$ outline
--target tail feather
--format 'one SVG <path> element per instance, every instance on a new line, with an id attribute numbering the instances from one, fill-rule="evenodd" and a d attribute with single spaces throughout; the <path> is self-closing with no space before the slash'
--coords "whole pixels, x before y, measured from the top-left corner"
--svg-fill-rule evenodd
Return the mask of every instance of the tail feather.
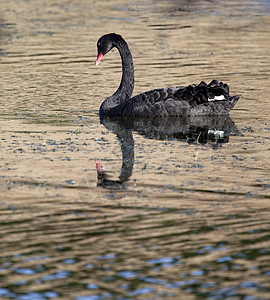
<path id="1" fill-rule="evenodd" d="M 229 96 L 228 106 L 230 110 L 235 106 L 239 99 L 240 99 L 241 95 L 237 95 L 233 96 Z"/>

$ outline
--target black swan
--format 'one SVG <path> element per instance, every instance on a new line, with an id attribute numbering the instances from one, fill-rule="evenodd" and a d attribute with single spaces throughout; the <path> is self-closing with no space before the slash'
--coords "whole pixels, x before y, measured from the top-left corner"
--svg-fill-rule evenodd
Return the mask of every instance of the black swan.
<path id="1" fill-rule="evenodd" d="M 151 117 L 165 117 L 195 116 L 204 115 L 208 116 L 229 114 L 230 111 L 234 106 L 240 97 L 240 95 L 230 96 L 228 85 L 214 80 L 207 85 L 203 80 L 199 85 L 192 84 L 186 87 L 173 87 L 157 89 L 145 92 L 131 98 L 134 86 L 134 71 L 132 55 L 126 42 L 119 34 L 111 33 L 103 36 L 98 40 L 97 45 L 98 55 L 96 61 L 96 66 L 100 63 L 104 55 L 116 46 L 121 56 L 122 64 L 122 77 L 121 82 L 116 92 L 102 103 L 99 112 L 101 116 L 112 116 Z"/>

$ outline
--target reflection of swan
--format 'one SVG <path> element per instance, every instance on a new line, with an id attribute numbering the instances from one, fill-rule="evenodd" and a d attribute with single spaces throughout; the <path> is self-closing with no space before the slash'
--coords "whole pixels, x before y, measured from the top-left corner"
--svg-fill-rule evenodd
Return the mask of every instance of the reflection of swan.
<path id="1" fill-rule="evenodd" d="M 229 112 L 237 102 L 240 96 L 233 96 L 229 95 L 229 86 L 215 80 L 208 84 L 202 82 L 198 85 L 193 84 L 186 87 L 173 87 L 157 89 L 145 92 L 131 98 L 134 86 L 134 72 L 132 55 L 126 42 L 119 34 L 111 33 L 103 36 L 97 41 L 98 56 L 96 62 L 97 66 L 105 54 L 115 47 L 118 49 L 122 60 L 122 79 L 119 87 L 117 91 L 103 102 L 100 108 L 100 115 L 113 116 L 152 117 L 169 117 L 208 115 L 207 116 L 230 114 Z"/>
<path id="2" fill-rule="evenodd" d="M 178 140 L 190 143 L 195 143 L 204 144 L 209 143 L 214 149 L 229 141 L 229 135 L 232 133 L 237 134 L 238 132 L 237 127 L 229 116 L 209 117 L 203 116 L 201 117 L 177 118 L 117 118 L 105 117 L 101 119 L 101 123 L 109 130 L 116 134 L 120 143 L 122 152 L 122 166 L 119 180 L 111 180 L 106 172 L 103 171 L 101 167 L 100 161 L 97 161 L 98 184 L 105 188 L 122 188 L 122 184 L 129 179 L 132 174 L 134 159 L 134 140 L 132 134 L 132 130 L 147 138 L 161 140 Z"/>
<path id="3" fill-rule="evenodd" d="M 106 128 L 111 129 L 118 124 L 122 129 L 126 129 L 132 130 L 148 138 L 160 140 L 177 140 L 186 141 L 189 143 L 195 142 L 201 144 L 211 143 L 215 147 L 224 143 L 228 142 L 229 135 L 232 131 L 237 132 L 237 129 L 232 120 L 229 116 L 214 116 L 210 117 L 204 116 L 199 116 L 197 117 L 175 118 L 110 118 L 102 119 L 102 123 Z"/>
<path id="4" fill-rule="evenodd" d="M 115 133 L 120 143 L 122 152 L 122 166 L 120 175 L 118 180 L 111 180 L 106 172 L 102 168 L 101 163 L 98 159 L 96 162 L 96 165 L 98 177 L 98 185 L 99 185 L 105 188 L 121 188 L 123 182 L 127 181 L 132 174 L 133 167 L 134 161 L 134 140 L 132 134 L 132 129 L 123 127 L 117 122 L 110 122 L 106 127 L 106 120 L 104 125 L 104 126 Z"/>

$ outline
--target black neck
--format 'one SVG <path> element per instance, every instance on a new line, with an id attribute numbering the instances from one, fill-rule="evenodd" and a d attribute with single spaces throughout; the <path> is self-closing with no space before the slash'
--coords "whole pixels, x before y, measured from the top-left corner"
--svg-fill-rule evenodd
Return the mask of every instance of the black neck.
<path id="1" fill-rule="evenodd" d="M 121 82 L 116 92 L 111 96 L 106 99 L 102 104 L 100 108 L 100 113 L 105 116 L 109 110 L 117 106 L 123 102 L 131 97 L 133 92 L 134 86 L 134 72 L 133 61 L 131 53 L 127 44 L 121 36 L 117 35 L 117 39 L 113 40 L 113 45 L 117 48 L 120 54 L 122 62 L 122 77 Z"/>

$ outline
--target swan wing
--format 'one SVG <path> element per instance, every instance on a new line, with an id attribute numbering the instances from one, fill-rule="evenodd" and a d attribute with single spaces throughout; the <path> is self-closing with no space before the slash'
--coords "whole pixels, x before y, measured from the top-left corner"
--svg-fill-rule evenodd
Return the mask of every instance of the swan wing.
<path id="1" fill-rule="evenodd" d="M 233 107 L 239 98 L 240 97 L 229 97 L 229 88 L 227 84 L 214 80 L 207 85 L 204 81 L 197 85 L 193 84 L 186 87 L 173 87 L 157 89 L 145 92 L 137 95 L 127 100 L 112 110 L 112 115 L 125 116 L 133 116 L 158 117 L 173 116 L 177 117 L 181 116 L 214 115 L 227 114 L 229 110 Z"/>

